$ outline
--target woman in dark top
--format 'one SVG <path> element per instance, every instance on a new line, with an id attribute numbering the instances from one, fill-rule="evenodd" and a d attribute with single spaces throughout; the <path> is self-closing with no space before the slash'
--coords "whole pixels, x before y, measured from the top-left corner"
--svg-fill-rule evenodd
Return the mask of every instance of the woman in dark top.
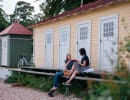
<path id="1" fill-rule="evenodd" d="M 59 82 L 59 78 L 65 74 L 63 73 L 65 72 L 61 71 L 59 72 L 58 72 L 54 75 L 53 80 L 53 88 L 49 90 L 53 91 L 56 91 L 58 88 Z M 71 70 L 72 66 L 73 66 L 73 62 L 71 60 L 71 54 L 67 54 L 65 62 L 65 70 Z"/>
<path id="2" fill-rule="evenodd" d="M 79 50 L 81 56 L 82 56 L 82 58 L 81 61 L 74 62 L 73 66 L 72 67 L 71 71 L 70 72 L 69 76 L 68 76 L 68 78 L 70 77 L 70 79 L 67 82 L 63 83 L 63 85 L 70 85 L 70 83 L 77 74 L 82 73 L 87 69 L 89 69 L 89 59 L 88 56 L 86 55 L 86 50 L 84 48 L 82 48 Z M 71 77 L 70 76 L 71 76 Z"/>

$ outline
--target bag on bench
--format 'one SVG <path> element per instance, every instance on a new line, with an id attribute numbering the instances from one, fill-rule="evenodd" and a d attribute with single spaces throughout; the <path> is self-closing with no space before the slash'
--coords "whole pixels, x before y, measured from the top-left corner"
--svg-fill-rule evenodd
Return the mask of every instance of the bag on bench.
<path id="1" fill-rule="evenodd" d="M 70 74 L 70 70 L 64 70 L 64 76 L 68 76 Z"/>
<path id="2" fill-rule="evenodd" d="M 91 68 L 87 69 L 83 72 L 86 73 L 88 73 L 96 71 L 95 70 Z"/>

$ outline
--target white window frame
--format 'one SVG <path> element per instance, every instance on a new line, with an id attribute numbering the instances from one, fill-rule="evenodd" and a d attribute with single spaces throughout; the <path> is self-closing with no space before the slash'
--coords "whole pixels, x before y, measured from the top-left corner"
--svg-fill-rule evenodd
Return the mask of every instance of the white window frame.
<path id="1" fill-rule="evenodd" d="M 59 39 L 58 44 L 58 68 L 61 68 L 60 63 L 60 30 L 63 28 L 69 28 L 69 33 L 70 31 L 69 36 L 69 53 L 70 51 L 70 44 L 71 40 L 70 42 L 71 34 L 71 25 L 69 24 L 65 25 L 63 25 L 58 27 L 58 37 L 59 37 L 58 41 Z"/>
<path id="2" fill-rule="evenodd" d="M 54 66 L 54 30 L 53 28 L 48 28 L 50 29 L 46 29 L 44 32 L 44 44 L 43 48 L 44 52 L 44 65 L 42 66 L 47 67 L 45 66 L 46 64 L 45 63 L 46 59 L 45 55 L 46 51 L 45 47 L 46 43 L 46 32 L 51 31 L 52 31 L 52 39 L 53 51 L 53 55 L 52 53 L 53 57 L 53 59 L 52 57 L 53 61 L 52 62 Z M 52 65 L 52 67 L 53 67 L 53 66 Z"/>
<path id="3" fill-rule="evenodd" d="M 101 59 L 100 55 L 101 57 L 101 49 L 100 45 L 101 35 L 101 21 L 104 20 L 112 18 L 117 18 L 117 23 L 116 21 L 117 25 L 116 28 L 117 26 L 118 38 L 119 40 L 119 26 L 118 28 L 119 24 L 119 14 L 117 13 L 115 14 L 108 15 L 100 17 L 99 18 L 99 26 L 98 24 L 99 28 L 98 26 L 99 31 L 98 38 L 98 69 L 102 68 L 101 67 L 100 63 L 101 65 L 100 61 Z M 118 43 L 117 44 L 119 47 Z"/>

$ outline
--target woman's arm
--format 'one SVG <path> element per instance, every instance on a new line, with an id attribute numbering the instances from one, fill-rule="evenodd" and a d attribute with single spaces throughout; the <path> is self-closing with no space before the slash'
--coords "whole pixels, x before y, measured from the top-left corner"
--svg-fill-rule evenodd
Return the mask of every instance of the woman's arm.
<path id="1" fill-rule="evenodd" d="M 80 63 L 82 62 L 78 62 L 78 64 L 84 67 L 86 66 L 87 62 L 85 59 L 83 62 L 83 64 Z"/>
<path id="2" fill-rule="evenodd" d="M 64 65 L 66 66 L 64 66 L 67 71 L 67 65 L 71 62 L 69 61 Z"/>

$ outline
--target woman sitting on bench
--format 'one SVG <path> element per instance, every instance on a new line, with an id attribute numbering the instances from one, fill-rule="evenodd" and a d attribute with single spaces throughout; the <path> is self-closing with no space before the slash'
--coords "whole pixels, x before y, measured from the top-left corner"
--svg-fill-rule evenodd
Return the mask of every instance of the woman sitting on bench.
<path id="1" fill-rule="evenodd" d="M 79 52 L 82 57 L 81 62 L 80 61 L 74 62 L 74 63 L 71 70 L 69 75 L 68 78 L 71 78 L 66 82 L 62 84 L 64 85 L 70 85 L 70 83 L 74 78 L 77 74 L 82 73 L 87 69 L 89 69 L 89 59 L 87 55 L 86 54 L 86 50 L 83 48 L 82 47 L 79 51 Z"/>
<path id="2" fill-rule="evenodd" d="M 49 90 L 53 91 L 56 91 L 58 89 L 59 79 L 59 78 L 65 74 L 63 73 L 65 72 L 61 71 L 59 72 L 58 72 L 54 75 L 53 80 L 53 88 Z M 71 69 L 73 65 L 73 61 L 71 61 L 71 54 L 67 54 L 65 62 L 65 69 L 67 70 L 71 70 Z"/>

